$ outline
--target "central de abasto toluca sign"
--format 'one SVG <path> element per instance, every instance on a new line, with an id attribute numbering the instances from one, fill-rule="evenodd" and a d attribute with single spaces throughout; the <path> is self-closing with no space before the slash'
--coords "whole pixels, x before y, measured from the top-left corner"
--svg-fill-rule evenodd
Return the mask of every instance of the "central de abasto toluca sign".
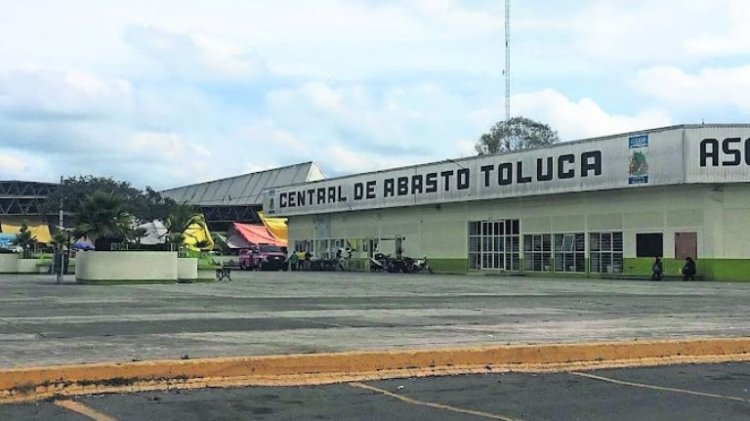
<path id="1" fill-rule="evenodd" d="M 491 155 L 438 162 L 314 182 L 267 190 L 263 209 L 269 214 L 281 216 L 335 212 L 537 195 L 689 183 L 750 182 L 750 125 L 725 127 L 682 127 L 562 144 L 552 147 L 500 155 Z"/>

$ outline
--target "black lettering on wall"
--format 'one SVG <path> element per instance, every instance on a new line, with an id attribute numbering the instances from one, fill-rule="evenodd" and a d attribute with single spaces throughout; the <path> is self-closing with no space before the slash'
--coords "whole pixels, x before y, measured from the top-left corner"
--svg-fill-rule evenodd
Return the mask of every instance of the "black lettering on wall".
<path id="1" fill-rule="evenodd" d="M 315 196 L 315 189 L 309 189 L 307 190 L 308 198 L 308 203 L 311 205 L 313 205 L 313 201 Z"/>
<path id="2" fill-rule="evenodd" d="M 727 166 L 739 166 L 742 160 L 740 146 L 741 138 L 728 138 L 723 140 L 722 145 L 722 150 L 725 155 L 729 155 L 732 157 L 730 160 L 726 160 L 722 161 L 722 165 Z M 732 147 L 735 144 L 737 144 L 737 148 Z"/>
<path id="3" fill-rule="evenodd" d="M 536 162 L 537 178 L 538 181 L 549 181 L 553 179 L 553 157 L 546 157 L 546 171 L 544 167 L 544 163 L 545 159 L 539 157 Z"/>
<path id="4" fill-rule="evenodd" d="M 513 180 L 512 174 L 513 168 L 511 163 L 503 163 L 498 166 L 498 185 L 508 185 L 512 184 Z"/>
<path id="5" fill-rule="evenodd" d="M 575 177 L 575 172 L 573 164 L 575 163 L 575 156 L 572 154 L 566 154 L 558 156 L 558 179 L 569 179 Z M 566 170 L 566 164 L 570 164 L 570 168 Z"/>
<path id="6" fill-rule="evenodd" d="M 718 140 L 714 139 L 705 139 L 701 141 L 700 148 L 700 167 L 707 167 L 707 162 L 710 157 L 711 161 L 710 166 L 719 166 L 719 145 Z"/>
<path id="7" fill-rule="evenodd" d="M 366 184 L 366 199 L 374 199 L 376 196 L 375 190 L 376 186 L 376 181 L 368 181 Z"/>
<path id="8" fill-rule="evenodd" d="M 425 191 L 427 193 L 433 193 L 437 192 L 437 185 L 438 187 L 437 178 L 438 174 L 436 173 L 428 173 L 425 177 L 425 182 L 426 186 Z"/>
<path id="9" fill-rule="evenodd" d="M 342 187 L 340 184 L 337 188 L 337 201 L 340 202 L 345 202 L 347 201 L 347 197 L 342 194 Z"/>
<path id="10" fill-rule="evenodd" d="M 397 192 L 398 196 L 403 196 L 408 195 L 409 179 L 408 177 L 398 177 L 397 182 Z"/>
<path id="11" fill-rule="evenodd" d="M 328 198 L 328 203 L 335 203 L 336 201 L 336 190 L 335 186 L 330 186 L 332 187 L 328 187 L 328 195 L 327 200 Z"/>
<path id="12" fill-rule="evenodd" d="M 442 172 L 439 174 L 443 177 L 444 183 L 444 190 L 449 192 L 450 188 L 450 180 L 452 176 L 453 176 L 455 171 L 453 170 L 447 170 Z"/>
<path id="13" fill-rule="evenodd" d="M 423 176 L 419 174 L 412 176 L 411 183 L 412 194 L 419 194 L 423 193 Z"/>
<path id="14" fill-rule="evenodd" d="M 306 204 L 305 197 L 305 193 L 304 191 L 300 191 L 298 192 L 297 193 L 297 205 L 300 206 L 305 206 Z"/>
<path id="15" fill-rule="evenodd" d="M 361 200 L 364 196 L 364 186 L 363 184 L 358 182 L 354 184 L 354 200 Z"/>
<path id="16" fill-rule="evenodd" d="M 581 177 L 587 177 L 589 172 L 589 171 L 593 171 L 595 176 L 601 175 L 602 171 L 601 163 L 602 159 L 601 151 L 590 151 L 582 153 L 581 158 Z"/>
<path id="17" fill-rule="evenodd" d="M 459 190 L 464 190 L 470 188 L 470 168 L 463 168 L 458 170 L 457 177 L 457 185 Z"/>
<path id="18" fill-rule="evenodd" d="M 484 175 L 484 187 L 489 187 L 490 185 L 490 181 L 491 173 L 494 169 L 494 165 L 485 165 L 480 168 L 481 171 Z"/>
<path id="19" fill-rule="evenodd" d="M 288 196 L 287 206 L 291 208 L 292 207 L 296 207 L 295 200 L 294 200 L 296 196 L 292 193 L 289 193 Z"/>
<path id="20" fill-rule="evenodd" d="M 324 188 L 318 188 L 317 191 L 317 204 L 323 204 L 325 203 L 326 193 L 326 189 Z"/>
<path id="21" fill-rule="evenodd" d="M 382 197 L 387 197 L 394 196 L 394 179 L 390 178 L 384 180 L 384 196 Z"/>
<path id="22" fill-rule="evenodd" d="M 531 176 L 525 175 L 524 176 L 523 169 L 523 162 L 518 160 L 516 168 L 517 176 L 517 183 L 521 184 L 522 183 L 528 183 L 532 181 L 532 180 Z"/>
<path id="23" fill-rule="evenodd" d="M 279 198 L 279 207 L 282 208 L 286 208 L 287 206 L 287 193 L 280 193 Z"/>
<path id="24" fill-rule="evenodd" d="M 749 138 L 745 140 L 745 163 L 746 165 L 750 165 L 750 138 Z"/>

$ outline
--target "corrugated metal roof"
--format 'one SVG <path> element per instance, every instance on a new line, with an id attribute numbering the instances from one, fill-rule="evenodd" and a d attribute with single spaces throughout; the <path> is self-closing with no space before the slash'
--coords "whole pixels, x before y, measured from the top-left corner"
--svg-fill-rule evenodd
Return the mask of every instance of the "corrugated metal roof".
<path id="1" fill-rule="evenodd" d="M 181 203 L 185 202 L 195 205 L 263 205 L 263 191 L 272 188 L 318 180 L 325 178 L 319 167 L 313 162 L 306 162 L 289 166 L 222 179 L 165 190 L 160 193 Z"/>

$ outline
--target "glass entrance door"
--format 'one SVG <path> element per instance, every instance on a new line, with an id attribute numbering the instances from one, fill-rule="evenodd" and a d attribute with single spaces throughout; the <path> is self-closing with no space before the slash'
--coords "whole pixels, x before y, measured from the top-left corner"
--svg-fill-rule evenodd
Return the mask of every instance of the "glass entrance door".
<path id="1" fill-rule="evenodd" d="M 470 269 L 477 270 L 519 270 L 520 230 L 519 220 L 498 220 L 496 221 L 473 221 L 469 223 L 469 259 Z"/>

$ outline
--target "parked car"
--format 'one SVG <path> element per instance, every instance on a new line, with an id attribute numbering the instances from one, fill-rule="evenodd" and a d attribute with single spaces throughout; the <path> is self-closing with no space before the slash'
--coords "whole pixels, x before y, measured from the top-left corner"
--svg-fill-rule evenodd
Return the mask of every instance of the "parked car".
<path id="1" fill-rule="evenodd" d="M 286 254 L 277 246 L 266 244 L 259 244 L 256 248 L 243 250 L 239 256 L 239 265 L 241 270 L 286 270 L 287 266 L 286 261 Z"/>

